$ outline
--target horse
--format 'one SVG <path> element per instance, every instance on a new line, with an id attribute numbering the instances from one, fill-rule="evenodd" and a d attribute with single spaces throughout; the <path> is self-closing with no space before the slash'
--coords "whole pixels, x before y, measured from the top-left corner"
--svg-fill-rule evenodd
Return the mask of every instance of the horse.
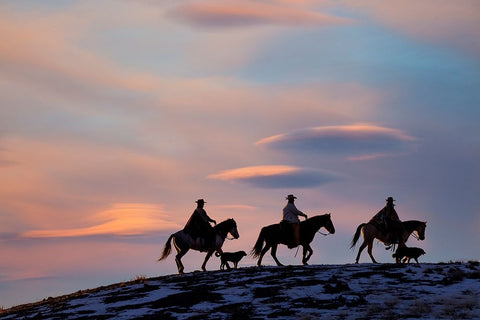
<path id="1" fill-rule="evenodd" d="M 180 259 L 191 249 L 199 251 L 204 251 L 201 245 L 201 239 L 197 238 L 195 239 L 183 230 L 180 230 L 170 236 L 165 244 L 162 255 L 158 260 L 159 261 L 163 260 L 168 257 L 171 251 L 171 241 L 173 240 L 177 254 L 175 258 L 179 274 L 184 274 L 184 267 Z M 237 229 L 237 225 L 234 219 L 228 219 L 213 227 L 214 231 L 216 234 L 215 243 L 207 249 L 207 254 L 201 267 L 202 271 L 206 271 L 206 263 L 215 251 L 221 254 L 223 244 L 229 232 L 236 240 L 240 237 Z"/>
<path id="2" fill-rule="evenodd" d="M 360 236 L 361 232 L 363 228 L 363 233 L 364 241 L 360 247 L 356 259 L 356 263 L 358 263 L 361 253 L 365 247 L 369 246 L 368 247 L 367 251 L 373 263 L 378 263 L 375 259 L 372 254 L 373 240 L 376 239 L 381 242 L 387 244 L 391 244 L 390 241 L 389 234 L 380 230 L 374 223 L 368 222 L 370 223 L 363 223 L 358 226 L 355 234 L 352 240 L 350 248 L 353 248 L 356 244 Z M 419 240 L 424 240 L 425 236 L 426 222 L 424 221 L 412 220 L 401 222 L 403 231 L 402 232 L 402 236 L 399 243 L 399 247 L 405 246 L 405 243 L 408 239 L 411 234 Z M 416 232 L 416 235 L 413 233 Z"/>
<path id="3" fill-rule="evenodd" d="M 276 256 L 277 246 L 280 244 L 289 245 L 291 241 L 291 235 L 282 230 L 280 223 L 263 227 L 253 248 L 249 254 L 254 258 L 258 258 L 257 266 L 261 266 L 262 259 L 266 252 L 271 248 L 271 255 L 278 266 L 282 266 Z M 300 243 L 303 247 L 302 265 L 307 265 L 307 263 L 313 253 L 313 249 L 309 246 L 318 230 L 323 227 L 331 234 L 335 234 L 335 229 L 331 219 L 331 214 L 318 215 L 300 222 Z M 262 246 L 265 241 L 265 247 Z"/>

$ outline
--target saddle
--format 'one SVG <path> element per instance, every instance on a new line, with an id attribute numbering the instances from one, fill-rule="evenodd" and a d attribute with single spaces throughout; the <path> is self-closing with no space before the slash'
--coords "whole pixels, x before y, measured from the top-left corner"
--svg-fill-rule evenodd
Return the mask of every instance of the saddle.
<path id="1" fill-rule="evenodd" d="M 383 221 L 374 217 L 368 223 L 374 226 L 381 232 L 387 235 L 388 239 L 388 241 L 384 241 L 386 248 L 384 249 L 388 250 L 394 245 L 399 243 L 400 238 L 399 240 L 400 235 L 397 233 L 399 233 L 393 226 L 394 222 L 392 221 L 390 224 L 390 226 L 386 225 Z"/>
<path id="2" fill-rule="evenodd" d="M 294 232 L 292 224 L 284 220 L 283 220 L 279 223 L 280 227 L 280 231 L 284 236 L 285 234 L 286 243 L 289 248 L 293 248 L 296 247 L 294 236 Z"/>
<path id="3" fill-rule="evenodd" d="M 206 252 L 213 247 L 214 247 L 215 237 L 216 239 L 216 234 L 213 228 L 210 230 L 200 231 L 195 229 L 193 230 L 185 228 L 184 227 L 184 232 L 187 234 L 196 242 L 198 241 L 200 245 L 200 252 Z"/>

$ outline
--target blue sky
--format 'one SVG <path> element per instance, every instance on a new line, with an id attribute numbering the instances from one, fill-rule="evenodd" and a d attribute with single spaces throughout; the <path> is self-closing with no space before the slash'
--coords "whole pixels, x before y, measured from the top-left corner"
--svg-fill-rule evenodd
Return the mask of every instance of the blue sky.
<path id="1" fill-rule="evenodd" d="M 356 227 L 381 209 L 389 195 L 395 198 L 401 220 L 427 220 L 426 241 L 411 240 L 411 245 L 425 248 L 424 262 L 478 259 L 480 216 L 479 186 L 480 174 L 480 60 L 480 5 L 471 1 L 318 1 L 314 0 L 226 1 L 120 1 L 3 1 L 0 7 L 0 175 L 3 182 L 0 188 L 0 252 L 4 258 L 0 264 L 0 304 L 6 307 L 78 290 L 131 279 L 139 275 L 153 276 L 177 273 L 173 257 L 161 263 L 156 261 L 168 236 L 183 227 L 199 198 L 207 199 L 206 211 L 217 221 L 233 217 L 237 221 L 241 238 L 225 243 L 225 251 L 250 250 L 262 226 L 279 222 L 287 193 L 297 195 L 297 207 L 310 216 L 330 212 L 338 233 L 314 239 L 312 264 L 353 263 L 357 251 L 347 248 Z M 199 270 L 204 255 L 193 251 L 185 256 L 186 271 Z M 293 249 L 280 248 L 278 257 L 285 263 L 300 264 Z M 381 262 L 393 262 L 389 253 L 376 244 L 374 254 Z M 206 267 L 211 270 L 220 266 L 215 258 Z M 242 266 L 256 264 L 248 256 Z M 370 262 L 365 253 L 359 262 Z M 273 264 L 268 255 L 263 262 Z"/>

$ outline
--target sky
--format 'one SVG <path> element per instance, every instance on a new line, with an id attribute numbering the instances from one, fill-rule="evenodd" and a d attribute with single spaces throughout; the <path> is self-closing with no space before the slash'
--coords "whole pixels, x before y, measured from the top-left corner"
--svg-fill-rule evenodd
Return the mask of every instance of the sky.
<path id="1" fill-rule="evenodd" d="M 63 1 L 4 0 L 0 5 L 0 253 L 0 306 L 6 307 L 121 281 L 177 273 L 173 255 L 161 262 L 156 262 L 169 235 L 183 228 L 199 198 L 205 198 L 207 214 L 218 222 L 234 217 L 241 238 L 224 243 L 224 251 L 251 250 L 262 226 L 280 222 L 286 194 L 295 194 L 297 207 L 310 216 L 331 212 L 336 234 L 315 236 L 311 264 L 341 264 L 354 262 L 357 251 L 348 247 L 357 226 L 367 221 L 384 206 L 386 197 L 393 196 L 400 219 L 427 221 L 426 238 L 423 243 L 411 238 L 407 244 L 425 248 L 424 262 L 479 260 L 480 226 L 480 2 L 476 1 L 419 0 L 385 1 L 342 0 L 188 1 L 143 0 Z M 183 259 L 187 273 L 199 269 L 205 255 L 191 251 Z M 277 255 L 284 264 L 300 264 L 300 254 L 281 246 Z M 392 262 L 391 253 L 376 243 L 373 252 L 378 261 Z M 219 269 L 219 258 L 212 258 L 206 269 Z M 257 262 L 246 256 L 240 266 L 251 266 Z M 364 251 L 360 263 L 371 262 Z M 267 253 L 264 264 L 275 264 Z"/>

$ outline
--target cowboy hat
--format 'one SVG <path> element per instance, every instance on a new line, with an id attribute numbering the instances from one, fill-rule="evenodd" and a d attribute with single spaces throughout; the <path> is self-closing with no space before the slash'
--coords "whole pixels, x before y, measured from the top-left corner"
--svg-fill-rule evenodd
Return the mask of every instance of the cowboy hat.
<path id="1" fill-rule="evenodd" d="M 288 200 L 292 199 L 296 199 L 298 198 L 293 195 L 294 194 L 289 194 L 286 198 Z"/>

